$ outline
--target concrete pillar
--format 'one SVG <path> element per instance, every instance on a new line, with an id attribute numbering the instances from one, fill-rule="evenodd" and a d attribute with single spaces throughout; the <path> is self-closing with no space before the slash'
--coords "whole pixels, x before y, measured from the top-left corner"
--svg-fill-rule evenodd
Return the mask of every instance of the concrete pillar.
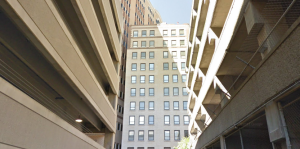
<path id="1" fill-rule="evenodd" d="M 221 135 L 220 140 L 221 149 L 226 149 L 226 144 L 224 136 L 222 136 Z"/>
<path id="2" fill-rule="evenodd" d="M 115 133 L 111 132 L 106 128 L 105 127 L 105 132 L 104 147 L 107 149 L 112 149 L 114 147 L 115 137 Z"/>

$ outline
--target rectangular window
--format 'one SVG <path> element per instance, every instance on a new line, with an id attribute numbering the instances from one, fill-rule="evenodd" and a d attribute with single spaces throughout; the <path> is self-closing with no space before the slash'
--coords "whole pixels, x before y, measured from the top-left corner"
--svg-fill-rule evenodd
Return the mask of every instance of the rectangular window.
<path id="1" fill-rule="evenodd" d="M 169 96 L 169 89 L 170 88 L 166 87 L 164 89 L 164 96 Z"/>
<path id="2" fill-rule="evenodd" d="M 139 141 L 143 141 L 144 139 L 144 131 L 143 130 L 139 130 L 138 133 L 138 139 Z"/>
<path id="3" fill-rule="evenodd" d="M 133 31 L 133 37 L 138 37 L 138 31 Z"/>
<path id="4" fill-rule="evenodd" d="M 154 96 L 154 88 L 149 88 L 149 96 Z"/>
<path id="5" fill-rule="evenodd" d="M 130 110 L 135 110 L 136 107 L 136 103 L 134 102 L 130 102 Z"/>
<path id="6" fill-rule="evenodd" d="M 180 56 L 182 59 L 186 58 L 185 53 L 185 51 L 180 51 Z"/>
<path id="7" fill-rule="evenodd" d="M 149 78 L 149 83 L 154 83 L 154 75 L 150 75 Z"/>
<path id="8" fill-rule="evenodd" d="M 137 52 L 132 52 L 132 59 L 137 59 Z"/>
<path id="9" fill-rule="evenodd" d="M 154 30 L 150 30 L 150 36 L 155 36 L 155 31 Z"/>
<path id="10" fill-rule="evenodd" d="M 176 30 L 174 28 L 172 31 L 171 29 L 171 34 L 172 36 L 176 36 Z"/>
<path id="11" fill-rule="evenodd" d="M 171 46 L 176 46 L 176 40 L 172 40 L 171 42 Z"/>
<path id="12" fill-rule="evenodd" d="M 185 41 L 184 40 L 180 40 L 180 46 L 184 46 L 185 45 Z"/>
<path id="13" fill-rule="evenodd" d="M 131 83 L 135 84 L 136 82 L 136 76 L 131 76 Z"/>
<path id="14" fill-rule="evenodd" d="M 179 141 L 180 139 L 180 131 L 178 130 L 174 130 L 174 140 Z"/>
<path id="15" fill-rule="evenodd" d="M 134 141 L 134 131 L 133 130 L 129 130 L 128 140 L 130 141 Z"/>
<path id="16" fill-rule="evenodd" d="M 149 110 L 154 110 L 154 101 L 149 101 Z"/>
<path id="17" fill-rule="evenodd" d="M 163 70 L 169 70 L 169 63 L 163 63 Z"/>
<path id="18" fill-rule="evenodd" d="M 183 83 L 186 82 L 186 74 L 183 74 L 182 77 L 182 81 Z"/>
<path id="19" fill-rule="evenodd" d="M 175 110 L 179 110 L 179 102 L 178 101 L 174 101 L 173 104 L 173 109 Z"/>
<path id="20" fill-rule="evenodd" d="M 178 81 L 178 75 L 172 75 L 173 81 L 173 83 L 177 83 Z"/>
<path id="21" fill-rule="evenodd" d="M 136 96 L 136 89 L 135 88 L 131 88 L 131 96 Z"/>
<path id="22" fill-rule="evenodd" d="M 153 141 L 154 139 L 154 130 L 149 130 L 148 133 L 148 139 L 149 141 Z M 149 149 L 149 147 L 147 148 Z"/>
<path id="23" fill-rule="evenodd" d="M 140 88 L 140 96 L 145 96 L 145 88 Z"/>
<path id="24" fill-rule="evenodd" d="M 164 110 L 169 110 L 170 106 L 169 101 L 164 101 Z"/>
<path id="25" fill-rule="evenodd" d="M 135 123 L 135 116 L 129 116 L 129 121 L 130 119 L 129 123 L 130 125 L 134 125 Z"/>
<path id="26" fill-rule="evenodd" d="M 188 95 L 186 87 L 183 87 L 182 90 L 183 94 L 182 92 L 183 96 L 187 96 Z"/>
<path id="27" fill-rule="evenodd" d="M 146 76 L 142 75 L 140 77 L 140 83 L 145 83 L 145 77 Z"/>
<path id="28" fill-rule="evenodd" d="M 149 115 L 148 120 L 148 124 L 150 125 L 154 125 L 154 115 Z"/>
<path id="29" fill-rule="evenodd" d="M 165 130 L 164 133 L 164 140 L 165 140 L 169 141 L 170 139 L 170 130 Z"/>
<path id="30" fill-rule="evenodd" d="M 188 115 L 184 115 L 183 117 L 184 121 L 184 125 L 189 125 L 189 116 Z"/>
<path id="31" fill-rule="evenodd" d="M 141 41 L 141 47 L 146 47 L 146 41 Z"/>
<path id="32" fill-rule="evenodd" d="M 131 69 L 132 71 L 136 71 L 137 69 L 137 64 L 136 63 L 132 63 Z"/>
<path id="33" fill-rule="evenodd" d="M 149 53 L 149 57 L 150 59 L 154 59 L 154 52 L 152 51 L 150 52 Z"/>
<path id="34" fill-rule="evenodd" d="M 163 58 L 168 58 L 168 51 L 163 51 Z"/>
<path id="35" fill-rule="evenodd" d="M 179 115 L 174 115 L 174 125 L 179 125 L 180 123 L 180 119 Z"/>
<path id="36" fill-rule="evenodd" d="M 172 62 L 172 70 L 177 70 L 177 62 Z"/>
<path id="37" fill-rule="evenodd" d="M 189 137 L 188 130 L 184 130 L 184 137 Z"/>
<path id="38" fill-rule="evenodd" d="M 133 41 L 133 43 L 132 47 L 138 47 L 138 41 Z"/>
<path id="39" fill-rule="evenodd" d="M 181 62 L 181 70 L 185 70 L 185 62 Z"/>
<path id="40" fill-rule="evenodd" d="M 179 32 L 180 37 L 181 36 L 184 35 L 184 29 L 180 29 Z"/>
<path id="41" fill-rule="evenodd" d="M 183 110 L 187 110 L 187 107 L 188 101 L 183 101 Z"/>
<path id="42" fill-rule="evenodd" d="M 144 101 L 140 101 L 139 104 L 139 110 L 145 110 L 145 102 Z"/>
<path id="43" fill-rule="evenodd" d="M 142 30 L 142 37 L 146 37 L 147 33 L 147 31 L 146 30 Z"/>
<path id="44" fill-rule="evenodd" d="M 168 83 L 169 81 L 169 75 L 163 75 L 164 83 Z"/>
<path id="45" fill-rule="evenodd" d="M 141 63 L 140 66 L 141 68 L 140 69 L 141 71 L 145 71 L 146 69 L 146 64 L 145 63 Z"/>
<path id="46" fill-rule="evenodd" d="M 177 87 L 173 87 L 173 96 L 178 96 L 179 94 L 179 88 Z"/>
<path id="47" fill-rule="evenodd" d="M 168 30 L 163 30 L 163 36 L 168 36 Z"/>
<path id="48" fill-rule="evenodd" d="M 155 42 L 153 41 L 149 41 L 149 46 L 151 47 L 155 47 Z"/>
<path id="49" fill-rule="evenodd" d="M 145 116 L 139 116 L 139 125 L 144 125 L 145 123 Z"/>
<path id="50" fill-rule="evenodd" d="M 154 70 L 154 63 L 149 63 L 149 70 L 152 71 Z"/>
<path id="51" fill-rule="evenodd" d="M 169 115 L 165 115 L 164 118 L 164 123 L 165 125 L 169 125 L 170 123 L 170 116 Z"/>
<path id="52" fill-rule="evenodd" d="M 141 59 L 146 59 L 146 52 L 141 52 Z"/>
<path id="53" fill-rule="evenodd" d="M 177 58 L 177 51 L 172 51 L 172 58 Z"/>
<path id="54" fill-rule="evenodd" d="M 163 40 L 163 47 L 168 47 L 168 40 Z"/>

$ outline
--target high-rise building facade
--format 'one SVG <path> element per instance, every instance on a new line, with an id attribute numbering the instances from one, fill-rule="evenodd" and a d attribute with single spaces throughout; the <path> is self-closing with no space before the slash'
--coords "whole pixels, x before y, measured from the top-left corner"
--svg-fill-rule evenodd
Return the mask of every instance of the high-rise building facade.
<path id="1" fill-rule="evenodd" d="M 155 24 L 159 24 L 162 20 L 158 12 L 152 5 L 149 0 L 121 0 L 121 5 L 123 20 L 123 28 L 122 33 L 123 31 L 122 37 L 123 41 L 122 46 L 122 50 L 121 65 L 119 69 L 120 70 L 119 77 L 119 91 L 118 95 L 117 116 L 118 114 L 116 125 L 117 125 L 117 129 L 115 141 L 115 147 L 113 148 L 120 149 L 122 146 L 122 141 L 123 119 L 124 108 L 125 88 L 125 81 L 127 52 L 128 44 L 129 46 L 130 29 L 129 31 L 130 25 L 142 25 Z"/>
<path id="2" fill-rule="evenodd" d="M 121 37 L 123 25 L 120 0 L 103 1 L 91 0 L 40 0 L 20 1 L 2 0 L 0 4 L 0 114 L 0 148 L 61 149 L 110 149 L 114 147 L 116 128 L 118 91 L 119 87 L 119 71 L 120 67 L 122 38 Z"/>
<path id="3" fill-rule="evenodd" d="M 177 145 L 181 138 L 188 135 L 189 116 L 187 114 L 187 94 L 185 84 L 186 79 L 185 68 L 187 40 L 187 36 L 189 31 L 189 24 L 177 25 L 170 25 L 163 23 L 158 25 L 131 26 L 131 32 L 130 47 L 128 50 L 125 97 L 124 111 L 123 134 L 123 149 L 170 149 Z"/>
<path id="4" fill-rule="evenodd" d="M 187 85 L 189 94 L 188 105 L 188 111 L 191 118 L 189 129 L 191 136 L 191 149 L 293 149 L 300 148 L 300 118 L 299 114 L 300 100 L 300 60 L 299 39 L 300 31 L 299 23 L 300 9 L 300 2 L 295 0 L 194 0 L 192 10 L 187 63 Z"/>

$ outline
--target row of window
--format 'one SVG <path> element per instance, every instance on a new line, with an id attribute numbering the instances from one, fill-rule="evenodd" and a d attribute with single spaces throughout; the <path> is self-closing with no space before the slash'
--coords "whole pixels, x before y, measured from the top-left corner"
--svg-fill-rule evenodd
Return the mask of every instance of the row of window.
<path id="1" fill-rule="evenodd" d="M 137 83 L 137 77 L 136 75 L 132 75 L 131 78 L 131 83 L 133 84 Z M 178 75 L 176 74 L 174 75 L 172 75 L 172 81 L 173 83 L 177 83 L 178 81 Z M 140 83 L 145 83 L 146 81 L 146 76 L 144 75 L 140 75 Z M 155 78 L 154 75 L 149 75 L 149 83 L 153 83 L 155 82 Z M 169 81 L 169 75 L 163 75 L 163 77 L 164 83 L 168 83 Z M 186 76 L 184 73 L 181 77 L 183 83 L 186 82 Z"/>
<path id="2" fill-rule="evenodd" d="M 138 124 L 141 125 L 145 125 L 146 121 L 145 123 L 145 116 L 143 115 L 139 115 Z M 178 115 L 174 115 L 173 121 L 174 119 L 174 125 L 180 125 L 180 116 Z M 171 118 L 170 120 L 170 115 L 165 115 L 164 118 L 164 124 L 166 125 L 170 125 Z M 154 125 L 154 115 L 149 115 L 148 118 L 148 124 L 150 125 Z M 129 116 L 129 125 L 135 125 L 135 116 Z M 189 117 L 188 115 L 184 115 L 183 118 L 184 123 L 182 124 L 187 125 L 189 124 Z"/>
<path id="3" fill-rule="evenodd" d="M 142 30 L 141 33 L 141 37 L 147 37 L 147 30 Z M 171 29 L 171 36 L 176 36 L 177 34 L 177 30 L 175 29 Z M 155 36 L 155 32 L 154 30 L 150 30 L 149 32 L 149 36 Z M 184 29 L 179 29 L 179 35 L 182 36 L 184 35 Z M 138 31 L 136 30 L 134 31 L 133 32 L 133 37 L 138 37 Z M 163 36 L 168 36 L 169 34 L 168 35 L 168 30 L 163 30 Z"/>
<path id="4" fill-rule="evenodd" d="M 170 110 L 170 102 L 168 101 L 164 101 L 164 110 Z M 140 101 L 139 104 L 139 110 L 145 110 L 145 101 Z M 173 109 L 175 110 L 179 110 L 179 101 L 174 101 L 173 104 Z M 136 108 L 136 103 L 137 102 L 133 101 L 131 102 L 130 103 L 130 110 L 135 110 Z M 149 101 L 148 108 L 150 110 L 154 110 L 154 101 Z M 187 103 L 188 103 L 187 101 L 183 101 L 183 110 L 187 110 Z"/>
<path id="5" fill-rule="evenodd" d="M 173 96 L 179 96 L 179 87 L 173 87 Z M 169 96 L 169 87 L 164 87 L 163 92 L 164 90 L 164 96 Z M 182 90 L 182 94 L 183 96 L 187 96 L 188 94 L 186 88 L 187 87 L 183 87 Z M 136 88 L 131 88 L 131 95 L 132 97 L 136 96 Z M 140 88 L 140 96 L 145 96 L 145 88 Z M 149 88 L 149 96 L 154 96 L 154 88 Z"/>
<path id="6" fill-rule="evenodd" d="M 171 139 L 170 130 L 164 130 L 164 140 L 166 141 L 170 141 Z M 138 130 L 138 141 L 144 141 L 145 137 L 144 139 L 144 130 Z M 128 141 L 134 141 L 134 136 L 135 134 L 134 130 L 129 130 L 128 137 Z M 148 139 L 149 141 L 153 141 L 154 139 L 154 130 L 148 130 Z M 180 130 L 174 130 L 174 139 L 175 141 L 179 141 L 180 139 Z M 184 130 L 184 137 L 188 137 L 188 130 Z"/>
<path id="7" fill-rule="evenodd" d="M 150 51 L 149 53 L 149 57 L 150 59 L 154 59 L 155 53 L 154 51 Z M 186 56 L 185 51 L 180 51 L 180 58 L 182 58 L 182 59 L 186 58 Z M 136 52 L 132 52 L 132 59 L 137 59 L 138 55 L 138 53 Z M 177 58 L 177 51 L 171 51 L 172 55 L 172 58 Z M 166 51 L 163 51 L 163 58 L 168 58 L 168 53 L 170 52 Z M 146 59 L 146 52 L 141 52 L 141 59 Z"/>
<path id="8" fill-rule="evenodd" d="M 155 47 L 155 43 L 154 40 L 150 40 L 149 43 L 149 47 Z M 168 40 L 163 40 L 163 47 L 167 47 L 170 46 L 169 44 L 168 46 Z M 177 46 L 177 41 L 175 40 L 171 40 L 171 45 L 173 47 Z M 134 48 L 138 47 L 138 41 L 133 41 L 132 47 L 136 47 Z M 146 41 L 141 41 L 141 45 L 140 47 L 146 47 L 147 47 Z M 185 40 L 180 40 L 180 46 L 185 46 Z"/>
<path id="9" fill-rule="evenodd" d="M 145 71 L 146 69 L 146 63 L 140 63 L 140 71 Z M 169 70 L 169 64 L 168 62 L 164 62 L 163 65 L 163 70 Z M 178 67 L 177 62 L 172 62 L 172 70 L 178 70 Z M 137 63 L 132 63 L 131 66 L 131 70 L 133 71 L 137 71 Z M 154 70 L 155 66 L 155 64 L 153 63 L 149 63 L 149 70 L 152 71 Z M 185 68 L 185 62 L 181 62 L 181 70 L 184 70 Z"/>

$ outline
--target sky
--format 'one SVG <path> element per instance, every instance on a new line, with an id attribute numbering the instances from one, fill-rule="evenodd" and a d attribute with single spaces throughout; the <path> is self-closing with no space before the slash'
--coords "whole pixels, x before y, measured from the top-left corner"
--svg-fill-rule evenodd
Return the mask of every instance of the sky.
<path id="1" fill-rule="evenodd" d="M 190 23 L 190 21 L 192 2 L 194 0 L 150 0 L 150 1 L 155 9 L 159 12 L 162 18 L 163 22 L 165 22 L 169 24 L 177 24 L 178 21 L 180 23 L 178 24 L 189 23 Z"/>

